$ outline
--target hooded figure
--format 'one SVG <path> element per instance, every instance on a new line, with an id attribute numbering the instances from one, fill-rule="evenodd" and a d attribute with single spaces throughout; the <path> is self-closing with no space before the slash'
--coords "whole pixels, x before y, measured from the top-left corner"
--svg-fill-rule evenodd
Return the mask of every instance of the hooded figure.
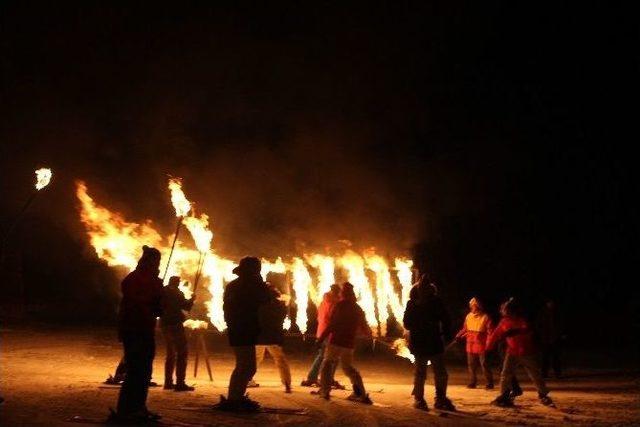
<path id="1" fill-rule="evenodd" d="M 427 404 L 424 398 L 424 385 L 427 375 L 427 366 L 430 360 L 434 372 L 436 393 L 435 408 L 446 410 L 456 410 L 446 395 L 448 376 L 443 358 L 444 348 L 443 338 L 448 341 L 450 337 L 450 322 L 448 314 L 441 300 L 437 294 L 437 289 L 435 285 L 427 282 L 426 276 L 423 276 L 418 284 L 414 285 L 410 292 L 410 297 L 404 315 L 403 322 L 404 326 L 409 332 L 409 349 L 415 357 L 414 386 L 412 394 L 415 400 L 414 406 L 418 409 L 427 410 Z"/>
<path id="2" fill-rule="evenodd" d="M 245 395 L 247 384 L 256 373 L 256 353 L 255 348 L 260 334 L 259 313 L 259 307 L 269 299 L 268 289 L 260 274 L 261 266 L 260 259 L 253 257 L 246 257 L 240 260 L 239 265 L 232 270 L 238 277 L 227 285 L 224 291 L 223 302 L 224 319 L 227 324 L 228 338 L 236 357 L 236 364 L 230 379 L 228 397 L 224 402 L 225 409 L 234 410 L 255 410 L 259 408 L 259 404 L 249 399 Z"/>
<path id="3" fill-rule="evenodd" d="M 470 377 L 468 388 L 476 388 L 477 382 L 477 370 L 480 366 L 486 378 L 486 389 L 494 389 L 492 373 L 488 365 L 486 355 L 486 343 L 488 336 L 492 330 L 492 323 L 490 317 L 485 313 L 481 303 L 478 299 L 474 297 L 469 302 L 470 311 L 465 318 L 464 324 L 456 336 L 456 339 L 466 339 L 466 348 L 468 369 Z"/>
<path id="4" fill-rule="evenodd" d="M 356 337 L 360 333 L 369 336 L 373 335 L 367 323 L 364 312 L 357 303 L 352 283 L 346 282 L 342 285 L 341 294 L 341 299 L 335 306 L 331 312 L 327 326 L 318 338 L 318 342 L 322 343 L 327 340 L 321 369 L 320 390 L 319 395 L 328 400 L 334 380 L 333 375 L 339 361 L 344 371 L 351 381 L 353 392 L 347 399 L 354 401 L 368 404 L 372 403 L 365 389 L 360 373 L 352 364 Z"/>
<path id="5" fill-rule="evenodd" d="M 118 317 L 118 332 L 124 348 L 124 356 L 127 366 L 127 373 L 119 394 L 116 416 L 121 420 L 132 421 L 144 421 L 158 417 L 146 409 L 146 400 L 148 392 L 148 387 L 152 372 L 152 365 L 155 354 L 155 332 L 156 318 L 161 315 L 161 306 L 163 285 L 159 276 L 160 252 L 154 248 L 143 245 L 143 253 L 135 270 L 128 274 L 121 284 L 122 298 L 120 305 Z"/>
<path id="6" fill-rule="evenodd" d="M 553 401 L 549 398 L 547 389 L 538 364 L 536 350 L 533 335 L 533 331 L 529 323 L 524 317 L 517 301 L 512 298 L 502 304 L 501 309 L 502 318 L 488 339 L 487 346 L 488 351 L 493 350 L 501 340 L 505 339 L 507 347 L 502 369 L 500 381 L 500 395 L 492 403 L 498 406 L 513 406 L 513 400 L 517 393 L 513 393 L 512 386 L 516 368 L 522 365 L 537 389 L 540 400 L 544 405 L 552 405 Z"/>
<path id="7" fill-rule="evenodd" d="M 285 388 L 285 393 L 291 393 L 291 377 L 290 368 L 286 356 L 282 347 L 284 340 L 283 323 L 288 311 L 286 304 L 282 301 L 280 292 L 274 287 L 270 285 L 268 287 L 268 300 L 260 306 L 258 313 L 260 328 L 260 333 L 256 347 L 256 352 L 257 366 L 261 363 L 267 351 L 271 355 L 279 371 L 281 381 Z"/>
<path id="8" fill-rule="evenodd" d="M 166 346 L 165 375 L 164 389 L 172 389 L 175 391 L 193 391 L 194 387 L 189 386 L 185 383 L 188 349 L 186 336 L 183 324 L 185 317 L 183 310 L 191 311 L 194 301 L 194 297 L 187 299 L 179 288 L 180 278 L 177 276 L 172 276 L 169 280 L 168 284 L 163 290 L 163 313 L 161 319 L 161 324 Z M 174 367 L 176 375 L 176 382 L 174 386 L 173 379 Z"/>
<path id="9" fill-rule="evenodd" d="M 332 284 L 329 291 L 324 294 L 323 299 L 318 308 L 316 337 L 320 339 L 328 325 L 329 319 L 334 307 L 340 300 L 341 288 L 339 284 Z M 324 340 L 323 340 L 306 379 L 301 382 L 301 385 L 307 387 L 312 387 L 318 385 L 318 376 L 320 372 L 320 368 L 323 359 L 326 346 Z M 344 387 L 335 380 L 332 386 L 335 388 L 344 389 Z"/>

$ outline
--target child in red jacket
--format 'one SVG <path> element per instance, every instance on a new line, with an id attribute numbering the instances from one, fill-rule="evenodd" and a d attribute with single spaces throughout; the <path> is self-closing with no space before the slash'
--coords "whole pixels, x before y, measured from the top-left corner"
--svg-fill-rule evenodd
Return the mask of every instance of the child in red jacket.
<path id="1" fill-rule="evenodd" d="M 487 351 L 492 351 L 500 340 L 505 339 L 507 347 L 500 379 L 500 395 L 492 403 L 498 406 L 512 406 L 514 397 L 511 393 L 511 386 L 517 365 L 523 366 L 536 388 L 541 402 L 545 405 L 553 405 L 552 401 L 548 396 L 548 392 L 537 361 L 532 327 L 522 315 L 513 297 L 501 306 L 502 319 L 489 337 L 487 344 Z"/>
<path id="2" fill-rule="evenodd" d="M 490 317 L 485 313 L 481 304 L 478 299 L 474 297 L 469 302 L 470 311 L 465 318 L 463 326 L 456 336 L 456 340 L 466 339 L 466 348 L 468 369 L 470 377 L 470 381 L 467 388 L 475 389 L 477 385 L 477 370 L 479 366 L 482 370 L 486 380 L 485 389 L 494 389 L 493 376 L 486 357 L 486 342 L 488 337 L 492 331 L 492 322 Z"/>

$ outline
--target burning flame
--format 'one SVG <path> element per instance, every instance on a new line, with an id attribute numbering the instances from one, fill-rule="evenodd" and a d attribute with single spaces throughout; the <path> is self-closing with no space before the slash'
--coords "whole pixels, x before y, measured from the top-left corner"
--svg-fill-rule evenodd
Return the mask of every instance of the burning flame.
<path id="1" fill-rule="evenodd" d="M 191 204 L 186 198 L 182 190 L 182 184 L 181 179 L 177 178 L 170 178 L 169 180 L 168 187 L 171 193 L 171 198 L 172 204 L 175 210 L 177 217 L 184 217 L 188 214 L 191 209 Z"/>
<path id="2" fill-rule="evenodd" d="M 40 168 L 35 171 L 36 177 L 36 182 L 35 187 L 38 191 L 46 187 L 50 182 L 52 175 L 51 169 L 45 168 Z"/>
<path id="3" fill-rule="evenodd" d="M 415 358 L 407 346 L 407 341 L 403 338 L 398 338 L 392 344 L 391 348 L 396 351 L 396 355 L 407 359 L 411 361 L 411 363 L 415 363 Z"/>
<path id="4" fill-rule="evenodd" d="M 207 329 L 209 324 L 205 321 L 192 319 L 188 319 L 183 322 L 183 326 L 186 328 L 191 329 Z"/>
<path id="5" fill-rule="evenodd" d="M 353 285 L 357 300 L 365 313 L 367 322 L 372 328 L 375 335 L 386 335 L 387 323 L 392 314 L 397 321 L 401 321 L 412 284 L 412 260 L 395 257 L 392 269 L 388 260 L 369 249 L 361 255 L 349 249 L 341 255 L 306 254 L 302 257 L 293 257 L 289 263 L 279 257 L 274 261 L 262 260 L 261 276 L 266 279 L 269 272 L 284 274 L 291 282 L 295 295 L 297 314 L 295 319 L 285 318 L 282 328 L 290 329 L 293 320 L 303 334 L 307 331 L 307 309 L 310 301 L 317 306 L 336 279 L 336 270 L 341 269 Z M 231 272 L 237 263 L 215 253 L 211 246 L 213 234 L 209 227 L 209 218 L 204 214 L 196 217 L 192 209 L 192 205 L 183 192 L 180 180 L 172 177 L 169 181 L 172 202 L 178 217 L 183 217 L 182 221 L 191 235 L 195 248 L 186 247 L 182 241 L 177 241 L 168 276 L 193 277 L 202 259 L 201 279 L 210 296 L 205 303 L 210 323 L 219 331 L 226 329 L 222 307 L 225 284 L 237 277 Z M 89 195 L 86 184 L 78 181 L 76 193 L 81 205 L 80 216 L 96 254 L 111 266 L 122 266 L 132 271 L 136 266 L 143 244 L 159 248 L 163 258 L 168 257 L 174 234 L 164 237 L 155 229 L 151 221 L 137 223 L 128 221 L 120 214 L 97 204 Z M 179 286 L 187 298 L 191 295 L 192 288 L 185 282 Z M 409 353 L 406 344 L 395 347 L 401 357 Z"/>

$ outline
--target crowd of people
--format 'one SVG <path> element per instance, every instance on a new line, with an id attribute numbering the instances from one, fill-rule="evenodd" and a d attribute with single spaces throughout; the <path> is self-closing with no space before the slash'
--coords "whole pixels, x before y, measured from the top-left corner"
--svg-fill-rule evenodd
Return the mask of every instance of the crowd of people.
<path id="1" fill-rule="evenodd" d="M 432 366 L 435 388 L 434 408 L 445 411 L 456 411 L 455 406 L 447 395 L 448 375 L 444 355 L 447 348 L 456 342 L 465 341 L 469 376 L 468 388 L 476 388 L 478 369 L 484 374 L 486 390 L 495 388 L 488 356 L 500 347 L 503 353 L 498 396 L 492 403 L 499 406 L 512 406 L 515 398 L 523 393 L 514 372 L 518 366 L 522 366 L 534 384 L 542 405 L 552 405 L 544 379 L 551 367 L 556 376 L 560 376 L 559 347 L 562 336 L 557 324 L 553 302 L 549 301 L 537 322 L 538 329 L 544 331 L 542 343 L 544 362 L 541 368 L 538 362 L 534 326 L 526 319 L 518 302 L 512 298 L 500 306 L 501 319 L 495 326 L 477 298 L 471 298 L 469 311 L 459 332 L 454 337 L 449 315 L 436 286 L 423 276 L 411 289 L 402 322 L 408 336 L 409 349 L 415 358 L 414 380 L 412 394 L 417 409 L 428 410 L 424 392 L 428 365 Z M 195 299 L 186 299 L 178 288 L 180 277 L 171 277 L 166 288 L 159 277 L 160 252 L 145 245 L 138 266 L 123 281 L 118 323 L 119 337 L 123 345 L 126 371 L 118 399 L 117 411 L 112 416 L 117 421 L 145 421 L 159 419 L 159 415 L 147 410 L 146 401 L 155 351 L 155 324 L 158 316 L 167 348 L 164 388 L 179 391 L 193 391 L 185 382 L 187 345 L 183 323 L 185 319 L 184 312 L 191 309 Z M 288 310 L 284 296 L 273 286 L 262 279 L 260 259 L 246 256 L 232 272 L 238 276 L 225 287 L 223 307 L 229 344 L 235 356 L 235 366 L 230 377 L 227 396 L 222 396 L 217 408 L 230 411 L 259 411 L 261 405 L 247 396 L 247 386 L 258 386 L 253 379 L 259 364 L 268 351 L 276 363 L 285 392 L 291 393 L 292 388 L 290 368 L 283 348 L 284 337 L 282 325 Z M 357 301 L 353 286 L 347 282 L 332 285 L 319 304 L 316 337 L 318 352 L 301 386 L 318 388 L 311 393 L 329 401 L 332 389 L 344 387 L 335 380 L 335 372 L 339 363 L 353 390 L 348 399 L 358 403 L 371 404 L 362 376 L 354 364 L 354 352 L 357 336 L 372 337 L 372 332 Z"/>

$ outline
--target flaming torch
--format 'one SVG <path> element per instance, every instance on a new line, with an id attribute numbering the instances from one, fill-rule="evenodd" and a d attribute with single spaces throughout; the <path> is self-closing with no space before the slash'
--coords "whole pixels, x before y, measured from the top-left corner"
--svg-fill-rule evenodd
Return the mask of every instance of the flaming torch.
<path id="1" fill-rule="evenodd" d="M 14 221 L 8 229 L 4 236 L 2 243 L 3 248 L 5 244 L 16 225 L 18 224 L 22 216 L 31 204 L 39 192 L 46 187 L 47 187 L 50 182 L 52 175 L 51 169 L 47 168 L 40 168 L 35 171 L 36 178 L 35 189 L 31 194 L 17 215 Z"/>
<path id="2" fill-rule="evenodd" d="M 188 214 L 191 209 L 191 203 L 186 198 L 182 190 L 182 183 L 180 178 L 170 178 L 169 181 L 168 187 L 171 193 L 171 200 L 175 210 L 178 219 L 173 241 L 163 277 L 163 283 L 169 270 L 171 260 L 175 247 L 176 242 L 181 228 L 184 217 Z"/>

